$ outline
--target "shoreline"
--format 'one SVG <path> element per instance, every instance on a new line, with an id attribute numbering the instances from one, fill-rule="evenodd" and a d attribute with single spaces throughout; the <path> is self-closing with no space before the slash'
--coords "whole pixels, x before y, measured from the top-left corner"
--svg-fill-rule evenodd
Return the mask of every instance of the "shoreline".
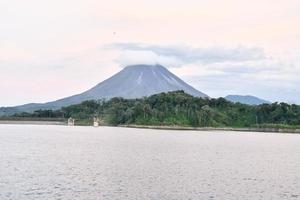
<path id="1" fill-rule="evenodd" d="M 228 131 L 247 132 L 255 132 L 276 133 L 289 133 L 300 134 L 300 129 L 294 129 L 272 128 L 246 128 L 220 127 L 194 127 L 172 126 L 164 126 L 142 125 L 138 125 L 133 124 L 129 125 L 119 125 L 115 126 L 105 125 L 100 125 L 99 127 L 111 127 L 132 128 L 144 129 L 171 130 L 182 130 L 189 131 L 187 130 L 194 131 Z M 58 121 L 28 120 L 0 120 L 0 124 L 24 125 L 58 125 L 67 126 L 67 123 L 62 121 Z M 75 126 L 83 126 L 81 125 L 76 125 L 75 123 Z"/>
<path id="2" fill-rule="evenodd" d="M 67 123 L 60 121 L 45 121 L 39 120 L 41 121 L 36 120 L 38 121 L 30 120 L 0 120 L 0 124 L 6 124 L 10 125 L 8 124 L 17 125 L 67 125 Z"/>
<path id="3" fill-rule="evenodd" d="M 168 130 L 181 130 L 200 131 L 228 131 L 247 132 L 255 132 L 274 133 L 280 133 L 284 134 L 285 133 L 289 133 L 300 134 L 300 129 L 292 129 L 272 128 L 243 128 L 223 127 L 219 127 L 221 128 L 215 127 L 190 127 L 170 126 L 165 126 L 137 125 L 120 125 L 117 127 L 132 128 L 149 129 Z"/>

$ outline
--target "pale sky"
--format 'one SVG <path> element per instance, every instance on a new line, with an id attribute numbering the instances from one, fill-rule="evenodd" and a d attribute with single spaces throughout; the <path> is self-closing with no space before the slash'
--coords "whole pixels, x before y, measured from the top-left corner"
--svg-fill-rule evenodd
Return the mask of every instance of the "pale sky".
<path id="1" fill-rule="evenodd" d="M 94 0 L 0 0 L 0 107 L 36 102 L 46 102 L 82 92 L 109 77 L 129 64 L 150 64 L 159 63 L 196 88 L 212 97 L 224 96 L 228 94 L 251 94 L 272 101 L 284 101 L 290 103 L 300 103 L 300 0 L 159 0 L 112 0 L 108 1 Z"/>

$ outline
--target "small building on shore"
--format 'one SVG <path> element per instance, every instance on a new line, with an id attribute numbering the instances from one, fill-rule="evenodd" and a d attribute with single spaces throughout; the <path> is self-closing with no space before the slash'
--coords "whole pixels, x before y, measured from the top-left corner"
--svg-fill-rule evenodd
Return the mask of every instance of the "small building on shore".
<path id="1" fill-rule="evenodd" d="M 94 127 L 98 127 L 99 125 L 99 118 L 98 117 L 94 117 L 93 127 L 94 125 Z"/>
<path id="2" fill-rule="evenodd" d="M 74 126 L 75 124 L 75 118 L 74 120 L 71 116 L 68 120 L 68 126 Z"/>

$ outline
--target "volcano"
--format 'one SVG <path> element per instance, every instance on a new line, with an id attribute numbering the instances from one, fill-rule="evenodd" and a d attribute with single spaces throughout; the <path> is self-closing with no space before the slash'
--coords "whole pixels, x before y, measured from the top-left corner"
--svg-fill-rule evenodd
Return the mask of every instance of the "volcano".
<path id="1" fill-rule="evenodd" d="M 132 65 L 126 67 L 118 73 L 98 84 L 92 88 L 80 94 L 61 99 L 51 102 L 38 104 L 34 103 L 30 104 L 26 104 L 21 106 L 11 107 L 15 111 L 25 111 L 29 112 L 40 109 L 50 109 L 54 110 L 62 107 L 80 103 L 83 101 L 88 100 L 109 99 L 115 97 L 122 97 L 128 99 L 139 98 L 148 96 L 159 93 L 182 90 L 188 94 L 199 97 L 208 98 L 208 96 L 189 85 L 161 65 Z"/>

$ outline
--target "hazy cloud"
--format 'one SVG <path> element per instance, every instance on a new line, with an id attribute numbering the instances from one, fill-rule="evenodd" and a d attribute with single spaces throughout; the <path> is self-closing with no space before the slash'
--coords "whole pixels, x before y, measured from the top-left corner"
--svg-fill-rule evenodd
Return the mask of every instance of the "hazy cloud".
<path id="1" fill-rule="evenodd" d="M 140 43 L 116 43 L 108 46 L 108 48 L 117 50 L 119 53 L 115 61 L 123 66 L 142 63 L 151 64 L 159 63 L 167 67 L 174 73 L 178 75 L 201 91 L 205 92 L 215 97 L 230 94 L 250 94 L 259 96 L 272 101 L 283 101 L 288 98 L 292 102 L 297 102 L 296 99 L 300 97 L 297 91 L 299 91 L 298 86 L 300 82 L 298 75 L 300 72 L 299 63 L 299 59 L 295 59 L 291 62 L 291 58 L 287 58 L 283 59 L 265 52 L 263 48 L 243 46 L 229 47 L 214 46 L 212 47 L 195 47 L 184 45 L 151 45 Z M 281 93 L 285 96 L 275 96 L 274 93 Z"/>
<path id="2" fill-rule="evenodd" d="M 230 93 L 251 94 L 272 100 L 276 100 L 280 98 L 285 101 L 291 100 L 300 103 L 299 79 L 300 69 L 300 42 L 299 38 L 300 28 L 299 0 L 273 1 L 263 1 L 259 0 L 249 1 L 228 0 L 224 1 L 214 0 L 207 1 L 191 0 L 182 1 L 178 0 L 153 0 L 149 1 L 131 0 L 120 1 L 116 0 L 107 1 L 99 0 L 54 0 L 50 1 L 28 0 L 1 0 L 0 5 L 0 92 L 0 107 L 6 105 L 13 105 L 32 102 L 44 102 L 78 93 L 109 77 L 126 65 L 139 63 L 152 64 L 160 63 L 198 89 L 212 96 L 217 96 Z M 102 47 L 108 44 L 113 44 L 107 49 Z M 190 44 L 191 46 L 179 44 Z"/>
<path id="3" fill-rule="evenodd" d="M 236 46 L 238 47 L 220 47 L 196 48 L 190 46 L 184 45 L 171 45 L 167 46 L 155 45 L 150 45 L 138 43 L 119 43 L 110 45 L 111 48 L 116 48 L 126 53 L 119 56 L 121 57 L 116 60 L 122 64 L 122 62 L 127 64 L 130 62 L 142 62 L 141 58 L 145 59 L 147 63 L 149 58 L 153 62 L 165 64 L 164 63 L 170 64 L 169 67 L 177 67 L 183 64 L 189 64 L 193 63 L 208 64 L 230 62 L 236 62 L 253 61 L 262 60 L 266 58 L 265 54 L 264 49 L 256 47 Z M 142 51 L 143 56 L 141 57 L 138 55 L 134 56 L 133 53 L 140 54 Z M 127 57 L 126 54 L 131 55 Z"/>

